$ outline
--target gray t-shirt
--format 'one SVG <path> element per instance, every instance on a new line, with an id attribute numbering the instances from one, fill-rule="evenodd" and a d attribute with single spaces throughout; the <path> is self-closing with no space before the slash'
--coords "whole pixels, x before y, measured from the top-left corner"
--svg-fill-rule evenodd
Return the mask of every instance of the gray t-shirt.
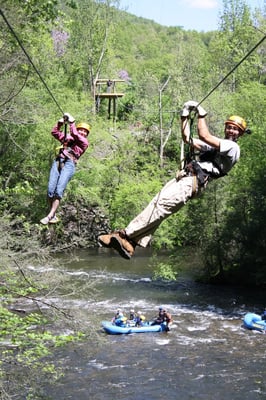
<path id="1" fill-rule="evenodd" d="M 213 176 L 219 177 L 222 173 L 224 175 L 228 173 L 234 165 L 240 158 L 240 150 L 239 146 L 236 142 L 226 139 L 220 139 L 220 150 L 217 150 L 202 141 L 200 141 L 201 148 L 201 152 L 209 151 L 213 152 L 214 156 L 213 161 L 199 161 L 199 164 L 203 170 L 210 173 Z"/>

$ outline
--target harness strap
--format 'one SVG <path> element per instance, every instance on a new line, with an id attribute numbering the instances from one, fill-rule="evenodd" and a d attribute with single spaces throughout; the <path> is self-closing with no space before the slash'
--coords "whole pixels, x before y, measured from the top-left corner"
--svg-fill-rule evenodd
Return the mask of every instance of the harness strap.
<path id="1" fill-rule="evenodd" d="M 57 157 L 56 160 L 57 168 L 59 172 L 63 169 L 65 164 L 65 160 L 59 157 Z"/>
<path id="2" fill-rule="evenodd" d="M 196 194 L 200 188 L 201 188 L 205 187 L 210 177 L 210 174 L 204 171 L 197 162 L 197 161 L 194 160 L 189 163 L 188 163 L 184 169 L 177 171 L 176 176 L 177 181 L 178 181 L 187 176 L 189 176 L 193 177 L 192 186 L 192 196 Z"/>
<path id="3" fill-rule="evenodd" d="M 228 173 L 224 173 L 221 167 L 215 159 L 218 152 L 217 149 L 213 149 L 213 150 L 210 151 L 210 150 L 203 152 L 199 155 L 199 161 L 201 162 L 208 161 L 206 162 L 211 162 L 215 168 L 219 171 L 219 176 L 213 175 L 215 174 L 210 174 L 212 178 L 216 179 L 216 178 L 225 176 Z"/>
<path id="4" fill-rule="evenodd" d="M 193 176 L 192 185 L 192 197 L 196 195 L 198 193 L 199 187 L 198 180 L 196 175 Z"/>
<path id="5" fill-rule="evenodd" d="M 204 171 L 200 166 L 197 161 L 193 160 L 186 166 L 186 171 L 189 173 L 191 173 L 197 177 L 198 183 L 200 187 L 204 187 L 206 183 L 207 183 L 210 176 L 210 174 Z"/>
<path id="6" fill-rule="evenodd" d="M 191 176 L 193 177 L 192 184 L 192 197 L 196 194 L 198 193 L 199 184 L 198 182 L 198 178 L 196 174 L 195 174 L 193 170 L 192 173 L 188 173 L 188 171 L 184 169 L 180 170 L 178 170 L 176 174 L 176 180 L 178 181 L 187 176 Z"/>

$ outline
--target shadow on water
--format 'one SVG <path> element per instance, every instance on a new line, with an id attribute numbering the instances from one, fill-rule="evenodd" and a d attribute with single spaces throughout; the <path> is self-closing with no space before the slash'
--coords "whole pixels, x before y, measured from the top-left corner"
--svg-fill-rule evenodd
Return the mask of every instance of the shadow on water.
<path id="1" fill-rule="evenodd" d="M 94 315 L 97 334 L 86 341 L 58 351 L 55 360 L 63 363 L 65 375 L 56 386 L 44 388 L 48 398 L 59 400 L 73 399 L 78 400 L 158 400 L 165 397 L 169 400 L 222 400 L 226 398 L 236 400 L 260 400 L 266 396 L 265 377 L 265 335 L 243 329 L 242 318 L 247 311 L 261 312 L 265 305 L 264 294 L 257 291 L 235 287 L 215 286 L 200 284 L 193 281 L 188 273 L 189 268 L 185 268 L 186 273 L 180 273 L 177 282 L 169 284 L 153 282 L 151 278 L 151 252 L 139 252 L 130 261 L 121 259 L 118 255 L 106 248 L 79 252 L 73 255 L 60 255 L 62 269 L 74 286 L 80 287 L 86 283 L 95 281 L 98 291 L 96 300 L 91 300 L 90 289 L 83 291 L 81 297 L 75 296 L 65 299 L 63 305 L 73 311 L 78 310 L 84 321 L 84 326 L 89 330 L 88 315 Z M 127 314 L 131 308 L 143 311 L 148 320 L 156 315 L 159 305 L 164 305 L 173 316 L 174 322 L 169 333 L 158 333 L 123 335 L 108 335 L 103 332 L 100 324 L 102 320 L 110 320 L 117 308 L 122 308 Z"/>

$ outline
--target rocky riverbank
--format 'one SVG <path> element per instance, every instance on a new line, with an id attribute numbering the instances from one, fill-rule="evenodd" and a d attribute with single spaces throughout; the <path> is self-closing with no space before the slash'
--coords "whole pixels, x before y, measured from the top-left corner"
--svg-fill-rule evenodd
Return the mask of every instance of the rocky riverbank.
<path id="1" fill-rule="evenodd" d="M 59 222 L 56 224 L 50 224 L 42 228 L 42 241 L 44 245 L 51 246 L 57 248 L 58 250 L 66 248 L 90 248 L 97 247 L 98 243 L 97 239 L 100 234 L 109 232 L 111 230 L 108 219 L 98 207 L 90 206 L 85 206 L 81 204 L 77 205 L 65 204 L 67 205 L 62 205 L 58 214 Z"/>

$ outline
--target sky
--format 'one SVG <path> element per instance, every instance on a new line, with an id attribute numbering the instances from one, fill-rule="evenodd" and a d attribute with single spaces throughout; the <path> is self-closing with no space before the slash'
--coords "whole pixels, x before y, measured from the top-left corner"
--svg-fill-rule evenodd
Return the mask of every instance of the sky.
<path id="1" fill-rule="evenodd" d="M 219 25 L 219 16 L 223 10 L 223 0 L 120 0 L 120 9 L 124 10 L 134 15 L 152 20 L 164 26 L 179 26 L 186 30 L 206 31 L 217 30 Z M 263 9 L 263 4 L 266 0 L 246 0 L 246 2 L 252 9 L 256 7 Z"/>

